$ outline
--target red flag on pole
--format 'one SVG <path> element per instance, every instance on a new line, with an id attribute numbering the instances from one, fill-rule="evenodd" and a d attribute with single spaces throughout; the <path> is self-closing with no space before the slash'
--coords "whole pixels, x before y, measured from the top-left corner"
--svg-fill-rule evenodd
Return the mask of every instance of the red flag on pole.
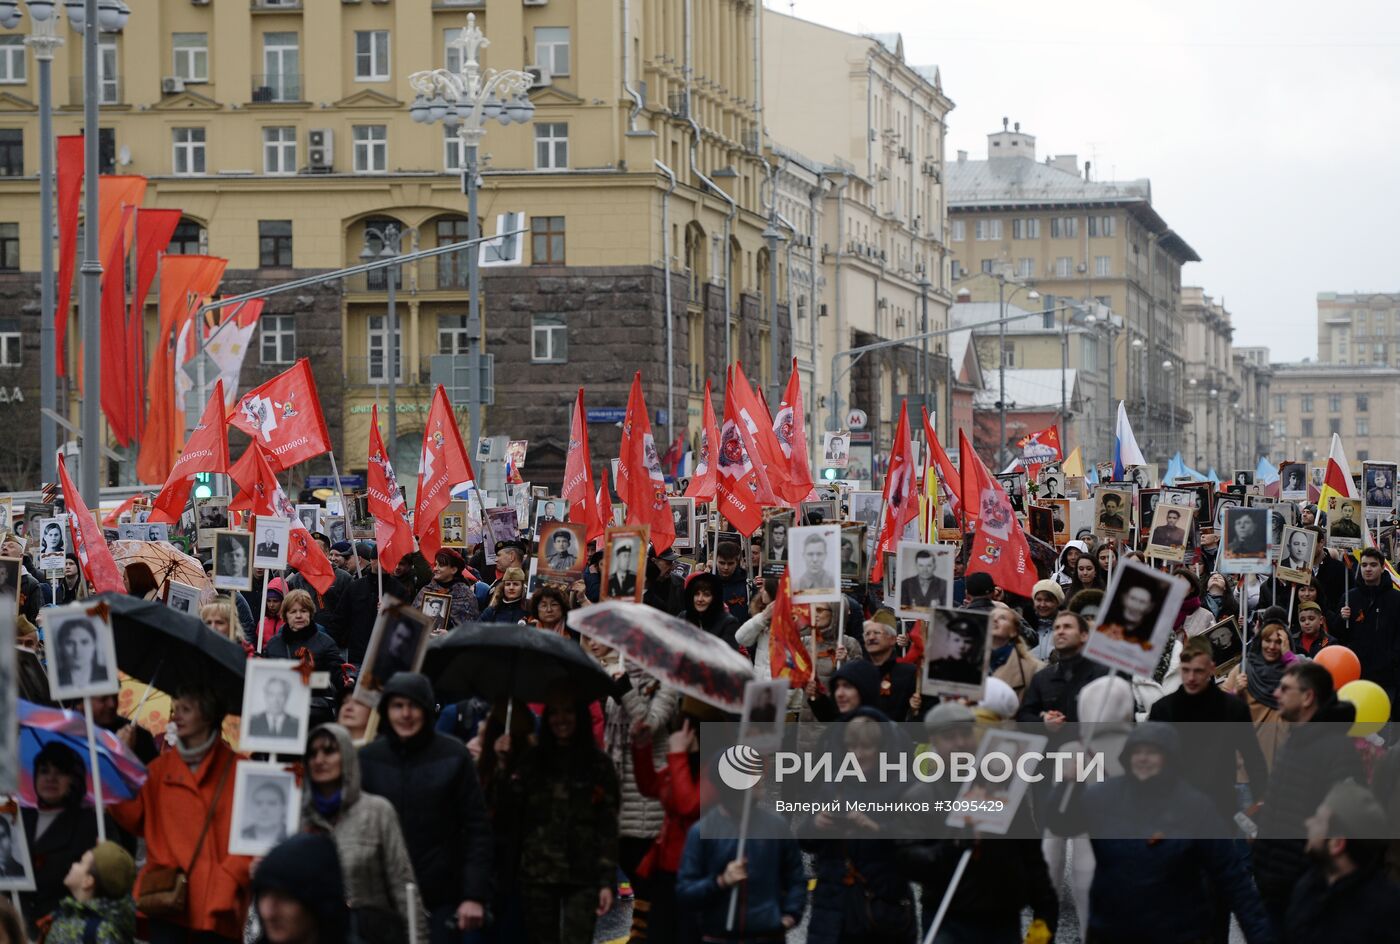
<path id="1" fill-rule="evenodd" d="M 134 214 L 134 207 L 127 206 L 122 208 L 108 255 L 103 261 L 104 272 L 101 284 L 100 309 L 100 332 L 103 367 L 100 385 L 100 404 L 114 438 L 123 447 L 128 446 L 135 432 L 134 402 L 130 390 L 133 371 L 128 344 L 130 335 L 126 323 L 126 247 L 125 234 L 128 222 Z"/>
<path id="2" fill-rule="evenodd" d="M 377 403 L 372 408 L 368 463 L 367 488 L 368 509 L 375 522 L 375 530 L 380 564 L 392 573 L 402 558 L 414 550 L 414 537 L 406 517 L 406 505 L 390 458 L 384 448 L 377 420 Z"/>
<path id="3" fill-rule="evenodd" d="M 279 487 L 275 474 L 260 446 L 254 441 L 248 445 L 243 454 L 228 470 L 228 474 L 239 489 L 239 493 L 230 501 L 229 511 L 249 510 L 254 516 L 274 516 L 276 512 L 274 497 Z"/>
<path id="4" fill-rule="evenodd" d="M 216 383 L 211 397 L 200 420 L 191 433 L 181 454 L 176 460 L 164 485 L 154 501 L 150 522 L 176 523 L 183 512 L 193 486 L 193 475 L 198 472 L 224 473 L 228 470 L 227 434 L 224 420 L 222 383 Z"/>
<path id="5" fill-rule="evenodd" d="M 762 515 L 759 497 L 759 483 L 752 455 L 749 450 L 743 430 L 736 397 L 727 394 L 737 385 L 731 369 L 727 385 L 723 422 L 718 449 L 716 490 L 720 513 L 735 526 L 742 536 L 752 535 L 762 525 Z"/>
<path id="6" fill-rule="evenodd" d="M 1036 482 L 1041 465 L 1059 461 L 1063 459 L 1057 423 L 1053 424 L 1049 427 L 1030 433 L 1018 440 L 1017 444 L 1021 451 L 1021 461 L 1027 472 L 1030 482 Z"/>
<path id="7" fill-rule="evenodd" d="M 145 400 L 144 380 L 146 367 L 144 317 L 146 299 L 156 274 L 160 254 L 165 251 L 182 216 L 182 211 L 175 209 L 137 209 L 135 249 L 136 273 L 128 323 L 128 365 L 131 375 L 128 389 L 136 411 L 133 421 L 133 435 L 139 435 Z"/>
<path id="8" fill-rule="evenodd" d="M 238 405 L 228 416 L 228 422 L 252 437 L 269 453 L 269 462 L 277 472 L 332 450 L 330 439 L 308 358 L 302 358 L 292 367 L 239 398 Z"/>
<path id="9" fill-rule="evenodd" d="M 918 516 L 916 472 L 907 412 L 907 401 L 902 401 L 900 413 L 894 436 L 883 492 L 883 514 L 880 533 L 871 570 L 871 582 L 878 583 L 883 575 L 884 555 L 895 550 L 909 522 Z"/>
<path id="10" fill-rule="evenodd" d="M 700 446 L 696 460 L 696 465 L 685 495 L 702 502 L 714 501 L 716 493 L 717 451 L 720 441 L 720 432 L 711 397 L 711 381 L 706 379 L 700 435 Z"/>
<path id="11" fill-rule="evenodd" d="M 976 454 L 966 437 L 960 430 L 960 451 L 964 474 L 964 505 L 978 507 L 978 517 L 966 573 L 988 573 L 996 585 L 1006 591 L 1030 598 L 1037 578 L 1028 543 L 1005 492 Z M 968 470 L 975 485 L 969 490 Z"/>
<path id="12" fill-rule="evenodd" d="M 961 480 L 960 473 L 950 460 L 933 427 L 927 408 L 923 406 L 922 415 L 925 438 L 930 459 L 936 467 L 938 480 L 950 497 L 953 511 L 957 514 L 961 499 Z"/>
<path id="13" fill-rule="evenodd" d="M 577 393 L 572 418 L 561 497 L 568 502 L 568 517 L 571 522 L 585 524 L 587 528 L 586 540 L 590 541 L 601 534 L 606 526 L 597 522 L 595 512 L 596 492 L 591 464 L 591 457 L 584 400 L 584 387 L 579 387 Z"/>
<path id="14" fill-rule="evenodd" d="M 811 653 L 802 641 L 798 620 L 795 616 L 790 593 L 789 576 L 785 571 L 780 577 L 771 619 L 769 645 L 770 673 L 773 680 L 788 679 L 791 688 L 798 689 L 804 687 L 814 674 Z"/>
<path id="15" fill-rule="evenodd" d="M 771 506 L 785 503 L 779 490 L 785 482 L 785 461 L 772 430 L 772 419 L 763 407 L 743 371 L 741 363 L 735 362 L 726 389 L 726 417 L 731 399 L 736 400 L 737 417 L 742 421 L 740 428 L 746 448 L 754 462 L 754 470 L 757 480 L 760 506 Z"/>
<path id="16" fill-rule="evenodd" d="M 474 473 L 453 412 L 443 386 L 439 385 L 435 391 L 425 425 L 418 477 L 414 527 L 423 556 L 431 563 L 441 546 L 442 538 L 438 514 L 451 502 L 451 489 L 465 482 L 474 481 Z"/>
<path id="17" fill-rule="evenodd" d="M 797 368 L 797 359 L 793 357 L 790 377 L 783 398 L 773 422 L 773 432 L 787 461 L 786 483 L 782 495 L 791 504 L 796 505 L 807 498 L 813 487 L 813 482 L 809 457 L 800 380 Z"/>
<path id="18" fill-rule="evenodd" d="M 587 540 L 591 541 L 595 540 L 594 533 L 600 540 L 606 528 L 613 526 L 613 513 L 607 478 L 607 473 L 605 469 L 598 486 L 594 520 L 590 525 Z"/>
<path id="19" fill-rule="evenodd" d="M 659 555 L 674 543 L 674 521 L 667 497 L 664 479 L 641 388 L 641 375 L 639 370 L 634 376 L 624 421 L 619 466 L 619 493 L 627 507 L 626 522 L 630 524 L 649 524 L 651 543 Z"/>
<path id="20" fill-rule="evenodd" d="M 59 236 L 58 259 L 58 279 L 56 285 L 54 312 L 45 314 L 54 318 L 56 358 L 56 365 L 43 365 L 45 370 L 52 366 L 59 377 L 65 376 L 66 362 L 65 349 L 71 291 L 77 258 L 77 232 L 82 189 L 84 180 L 84 140 L 82 135 L 58 136 L 56 149 L 57 217 Z"/>
<path id="21" fill-rule="evenodd" d="M 68 511 L 74 547 L 82 572 L 94 591 L 124 593 L 126 587 L 100 527 L 67 473 L 64 455 L 60 452 L 57 458 L 58 471 L 65 505 Z"/>
<path id="22" fill-rule="evenodd" d="M 334 569 L 327 556 L 297 515 L 295 507 L 274 478 L 273 501 L 273 515 L 289 519 L 290 526 L 287 564 L 289 568 L 295 570 L 321 594 L 327 593 L 334 583 Z M 252 446 L 258 448 L 256 442 Z"/>

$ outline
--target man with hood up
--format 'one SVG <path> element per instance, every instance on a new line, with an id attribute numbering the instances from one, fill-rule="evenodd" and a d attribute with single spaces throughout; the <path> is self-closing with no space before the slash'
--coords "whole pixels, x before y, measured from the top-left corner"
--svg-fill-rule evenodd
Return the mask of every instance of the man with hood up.
<path id="1" fill-rule="evenodd" d="M 252 879 L 255 905 L 262 929 L 258 944 L 325 944 L 332 941 L 359 944 L 359 939 L 350 934 L 350 917 L 336 844 L 327 836 L 299 834 L 278 845 L 261 861 Z"/>
<path id="2" fill-rule="evenodd" d="M 1130 940 L 1151 944 L 1211 940 L 1214 915 L 1210 891 L 1217 891 L 1228 901 L 1248 944 L 1276 941 L 1267 913 L 1243 860 L 1236 854 L 1212 802 L 1179 775 L 1180 741 L 1172 725 L 1148 721 L 1131 730 L 1119 757 L 1125 772 L 1100 783 L 1061 785 L 1050 798 L 1049 828 L 1059 835 L 1090 834 L 1096 860 L 1087 925 L 1089 939 Z"/>
<path id="3" fill-rule="evenodd" d="M 447 931 L 450 921 L 459 932 L 479 929 L 492 894 L 492 845 L 485 803 L 472 759 L 463 742 L 433 730 L 434 696 L 430 681 L 420 673 L 399 672 L 386 683 L 379 706 L 381 737 L 359 750 L 363 790 L 383 797 L 397 810 L 424 905 L 430 912 L 431 944 L 448 944 L 461 936 Z"/>

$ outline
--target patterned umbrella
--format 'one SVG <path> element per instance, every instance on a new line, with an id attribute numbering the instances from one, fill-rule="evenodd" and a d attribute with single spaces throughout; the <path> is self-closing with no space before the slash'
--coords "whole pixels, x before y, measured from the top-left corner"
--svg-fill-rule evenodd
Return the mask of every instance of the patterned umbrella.
<path id="1" fill-rule="evenodd" d="M 127 566 L 134 563 L 142 563 L 149 567 L 160 589 L 160 595 L 163 599 L 170 582 L 177 581 L 197 588 L 204 592 L 201 596 L 200 604 L 211 601 L 214 593 L 211 582 L 199 560 L 186 554 L 172 543 L 159 541 L 154 542 L 126 540 L 112 542 L 110 547 L 118 567 L 124 571 Z"/>
<path id="2" fill-rule="evenodd" d="M 24 806 L 37 806 L 33 777 L 34 759 L 42 748 L 49 743 L 59 743 L 73 750 L 89 770 L 86 803 L 93 804 L 93 796 L 85 720 L 81 712 L 37 705 L 21 699 L 18 703 L 19 741 L 19 800 Z M 99 768 L 102 780 L 104 803 L 110 804 L 133 798 L 147 779 L 146 769 L 113 732 L 99 728 L 95 730 Z"/>

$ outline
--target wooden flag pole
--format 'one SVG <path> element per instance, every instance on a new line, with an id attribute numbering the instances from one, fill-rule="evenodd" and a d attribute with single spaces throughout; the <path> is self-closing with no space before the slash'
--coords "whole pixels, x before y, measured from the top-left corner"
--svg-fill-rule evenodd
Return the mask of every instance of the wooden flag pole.
<path id="1" fill-rule="evenodd" d="M 84 696 L 83 701 L 87 741 L 95 810 L 97 821 L 97 834 L 99 843 L 106 841 L 105 807 L 102 789 L 100 766 L 96 743 L 95 728 L 90 696 Z"/>
<path id="2" fill-rule="evenodd" d="M 349 517 L 347 513 L 348 506 L 343 488 L 334 453 L 332 450 L 329 454 L 337 494 L 340 502 L 340 509 L 347 522 L 347 533 Z M 356 577 L 361 576 L 361 564 L 356 550 L 352 545 L 352 550 L 356 564 Z"/>

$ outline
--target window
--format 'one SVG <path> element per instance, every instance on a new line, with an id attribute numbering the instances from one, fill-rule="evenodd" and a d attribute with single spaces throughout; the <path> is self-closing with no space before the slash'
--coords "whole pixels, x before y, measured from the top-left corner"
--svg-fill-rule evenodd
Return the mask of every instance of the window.
<path id="1" fill-rule="evenodd" d="M 1369 436 L 1369 420 L 1366 418 L 1358 418 L 1356 421 L 1356 435 L 1359 437 Z"/>
<path id="2" fill-rule="evenodd" d="M 950 279 L 955 280 L 960 279 L 966 270 L 964 270 L 959 262 L 955 260 L 950 260 Z"/>
<path id="3" fill-rule="evenodd" d="M 467 331 L 468 315 L 438 315 L 438 353 L 446 355 L 457 355 L 469 353 L 470 349 L 470 339 Z"/>
<path id="4" fill-rule="evenodd" d="M 198 175 L 206 173 L 205 154 L 206 134 L 204 128 L 173 128 L 172 132 L 173 140 L 173 173 L 177 175 Z"/>
<path id="5" fill-rule="evenodd" d="M 1076 238 L 1078 217 L 1056 217 L 1051 219 L 1051 238 Z"/>
<path id="6" fill-rule="evenodd" d="M 1272 421 L 1272 434 L 1274 438 L 1281 438 L 1286 437 L 1287 431 L 1286 420 L 1280 419 L 1276 419 Z"/>
<path id="7" fill-rule="evenodd" d="M 27 64 L 26 51 L 23 35 L 0 35 L 0 84 L 24 84 L 27 80 Z"/>
<path id="8" fill-rule="evenodd" d="M 265 74 L 255 81 L 254 101 L 285 102 L 301 100 L 299 53 L 299 38 L 296 32 L 270 32 L 263 35 L 263 61 Z"/>
<path id="9" fill-rule="evenodd" d="M 388 379 L 389 356 L 387 351 L 388 343 L 387 315 L 369 315 L 368 320 L 368 381 L 372 383 L 385 383 Z M 403 381 L 403 346 L 402 342 L 403 326 L 402 319 L 397 319 L 394 352 L 399 383 Z"/>
<path id="10" fill-rule="evenodd" d="M 19 270 L 19 223 L 10 223 L 0 223 L 0 270 Z"/>
<path id="11" fill-rule="evenodd" d="M 974 222 L 975 234 L 975 239 L 979 241 L 1000 240 L 1003 232 L 1001 220 L 978 220 Z"/>
<path id="12" fill-rule="evenodd" d="M 23 129 L 0 129 L 0 177 L 23 176 Z"/>
<path id="13" fill-rule="evenodd" d="M 1115 235 L 1115 218 L 1111 216 L 1090 216 L 1088 219 L 1089 237 L 1111 237 Z"/>
<path id="14" fill-rule="evenodd" d="M 1099 277 L 1106 277 L 1111 275 L 1111 260 L 1109 256 L 1095 256 L 1095 275 Z"/>
<path id="15" fill-rule="evenodd" d="M 1357 394 L 1355 398 L 1356 410 L 1359 413 L 1364 413 L 1369 411 L 1369 395 L 1365 394 Z"/>
<path id="16" fill-rule="evenodd" d="M 390 73 L 389 54 L 389 31 L 385 30 L 355 31 L 356 81 L 387 81 Z"/>
<path id="17" fill-rule="evenodd" d="M 188 83 L 203 83 L 208 81 L 208 40 L 207 33 L 172 33 L 173 53 L 173 75 Z"/>
<path id="18" fill-rule="evenodd" d="M 990 259 L 985 259 L 981 261 L 981 271 L 985 274 L 991 274 L 994 272 L 995 264 L 994 260 Z"/>
<path id="19" fill-rule="evenodd" d="M 469 288 L 468 266 L 470 249 L 437 256 L 437 289 Z M 469 220 L 463 216 L 437 220 L 436 225 L 437 245 L 442 246 L 465 241 L 470 239 Z"/>
<path id="20" fill-rule="evenodd" d="M 444 147 L 444 171 L 460 173 L 464 168 L 465 158 L 462 142 L 456 127 L 443 125 Z"/>
<path id="21" fill-rule="evenodd" d="M 1036 218 L 1026 218 L 1012 220 L 1013 239 L 1038 239 L 1040 235 L 1040 220 Z"/>
<path id="22" fill-rule="evenodd" d="M 1328 408 L 1329 412 L 1339 412 L 1341 408 L 1341 396 L 1337 394 L 1328 395 Z"/>
<path id="23" fill-rule="evenodd" d="M 203 227 L 195 221 L 183 217 L 175 229 L 166 251 L 170 254 L 200 254 L 205 251 Z"/>
<path id="24" fill-rule="evenodd" d="M 1072 259 L 1069 257 L 1058 257 L 1056 261 L 1056 266 L 1055 273 L 1057 277 L 1070 277 L 1072 270 Z"/>
<path id="25" fill-rule="evenodd" d="M 1338 418 L 1331 418 L 1328 420 L 1329 434 L 1339 435 L 1341 432 L 1341 420 Z"/>
<path id="26" fill-rule="evenodd" d="M 115 41 L 99 41 L 99 66 L 100 104 L 115 104 L 121 101 L 117 53 L 117 45 Z"/>
<path id="27" fill-rule="evenodd" d="M 1016 271 L 1017 276 L 1024 278 L 1033 278 L 1035 275 L 1035 259 L 1027 257 L 1019 259 L 1017 264 Z"/>
<path id="28" fill-rule="evenodd" d="M 264 315 L 259 318 L 261 341 L 261 363 L 267 365 L 292 364 L 295 360 L 295 315 Z"/>
<path id="29" fill-rule="evenodd" d="M 1370 453 L 1369 450 L 1361 449 L 1357 451 L 1358 460 L 1362 462 L 1369 460 Z"/>
<path id="30" fill-rule="evenodd" d="M 114 174 L 116 167 L 116 154 L 115 129 L 109 128 L 99 128 L 99 174 Z"/>
<path id="31" fill-rule="evenodd" d="M 1014 368 L 1016 364 L 1015 347 L 1013 343 L 1007 343 L 1003 350 L 1003 365 L 1009 368 Z"/>
<path id="32" fill-rule="evenodd" d="M 20 327 L 18 319 L 0 319 L 0 367 L 17 367 L 22 366 L 22 348 Z"/>
<path id="33" fill-rule="evenodd" d="M 259 243 L 260 267 L 266 268 L 277 267 L 289 267 L 293 266 L 292 241 L 292 225 L 290 220 L 260 220 L 259 225 Z"/>
<path id="34" fill-rule="evenodd" d="M 297 142 L 296 128 L 292 126 L 280 126 L 263 128 L 263 141 L 264 173 L 270 175 L 288 175 L 297 173 L 296 141 Z"/>
<path id="35" fill-rule="evenodd" d="M 1311 413 L 1314 409 L 1314 399 L 1312 394 L 1305 394 L 1301 396 L 1300 408 L 1303 413 Z"/>
<path id="36" fill-rule="evenodd" d="M 1278 394 L 1273 396 L 1273 409 L 1275 413 L 1285 413 L 1287 399 L 1285 395 Z"/>
<path id="37" fill-rule="evenodd" d="M 1301 435 L 1306 438 L 1314 437 L 1314 421 L 1310 418 L 1306 418 L 1301 421 Z"/>
<path id="38" fill-rule="evenodd" d="M 534 29 L 535 49 L 535 64 L 548 70 L 552 76 L 567 76 L 570 71 L 570 30 L 566 27 L 539 27 Z"/>
<path id="39" fill-rule="evenodd" d="M 565 261 L 565 218 L 561 216 L 531 217 L 532 260 L 533 264 L 550 264 L 563 265 Z"/>
<path id="40" fill-rule="evenodd" d="M 540 314 L 532 316 L 532 363 L 564 363 L 567 359 L 567 327 L 564 319 L 561 315 Z"/>
<path id="41" fill-rule="evenodd" d="M 387 127 L 383 125 L 354 125 L 353 130 L 353 170 L 358 173 L 384 173 L 387 169 Z"/>
<path id="42" fill-rule="evenodd" d="M 455 75 L 460 73 L 463 60 L 462 51 L 459 45 L 465 32 L 464 28 L 450 28 L 444 30 L 444 68 Z M 483 51 L 477 55 L 481 57 Z"/>
<path id="43" fill-rule="evenodd" d="M 951 239 L 954 241 L 962 241 L 966 239 L 965 226 L 965 221 L 961 220 L 956 220 L 951 222 Z"/>
<path id="44" fill-rule="evenodd" d="M 568 128 L 566 123 L 561 122 L 535 123 L 536 169 L 543 170 L 561 170 L 568 168 Z"/>

